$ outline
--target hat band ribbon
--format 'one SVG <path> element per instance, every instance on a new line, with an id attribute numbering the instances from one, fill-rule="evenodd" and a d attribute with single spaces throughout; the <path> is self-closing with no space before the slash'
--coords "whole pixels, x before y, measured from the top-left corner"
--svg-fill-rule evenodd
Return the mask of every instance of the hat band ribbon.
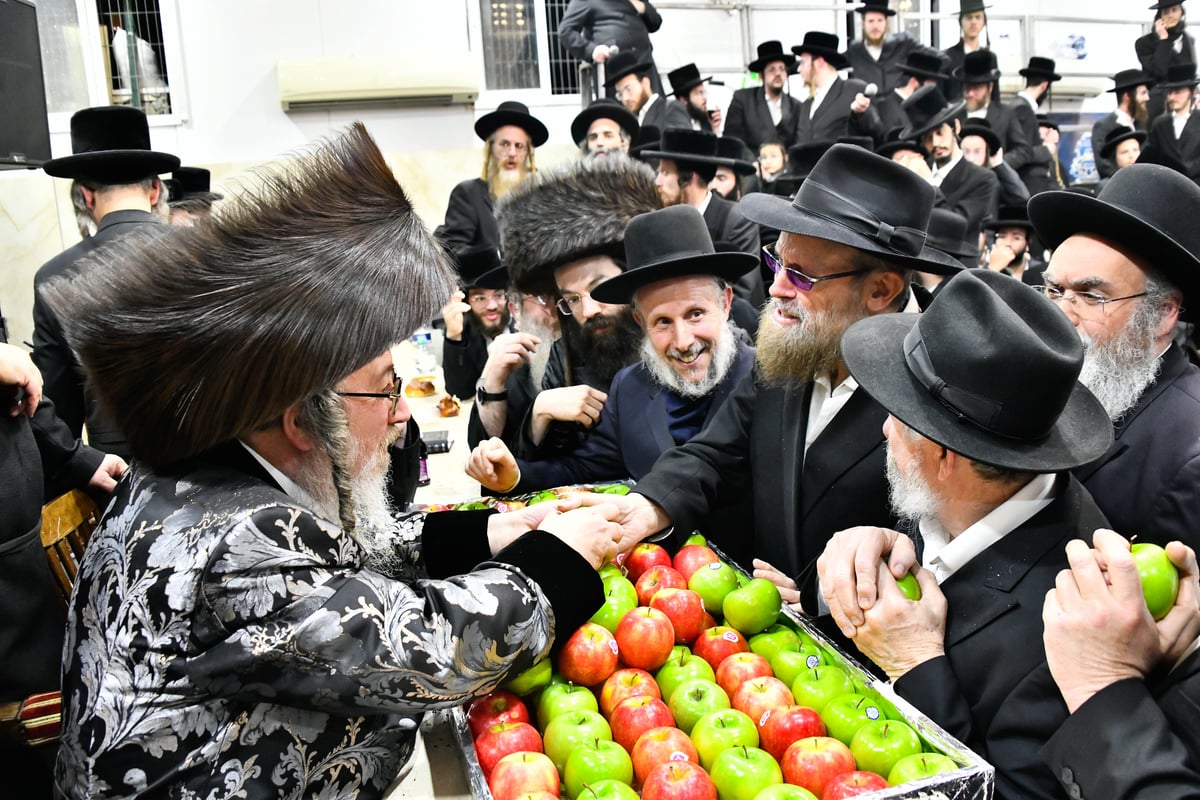
<path id="1" fill-rule="evenodd" d="M 949 384 L 938 376 L 933 366 L 918 324 L 914 326 L 906 336 L 903 345 L 906 364 L 911 374 L 930 394 L 937 401 L 961 421 L 965 421 L 984 431 L 1006 438 L 1021 439 L 1026 437 L 1016 437 L 997 428 L 997 423 L 1004 409 L 1004 403 Z"/>
<path id="2" fill-rule="evenodd" d="M 899 253 L 914 257 L 920 255 L 926 240 L 926 231 L 904 226 L 894 226 L 878 218 L 869 210 L 837 194 L 823 185 L 809 178 L 804 181 L 793 205 L 803 210 L 852 229 Z"/>

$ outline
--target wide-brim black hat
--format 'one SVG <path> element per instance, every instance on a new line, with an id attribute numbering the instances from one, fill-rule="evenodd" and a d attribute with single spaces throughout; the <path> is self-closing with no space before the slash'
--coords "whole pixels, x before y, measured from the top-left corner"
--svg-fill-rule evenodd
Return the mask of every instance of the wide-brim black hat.
<path id="1" fill-rule="evenodd" d="M 211 191 L 211 175 L 208 169 L 193 167 L 181 167 L 173 171 L 171 178 L 164 181 L 168 189 L 168 202 L 173 204 L 190 199 L 195 199 L 212 202 L 223 199 L 223 195 Z"/>
<path id="2" fill-rule="evenodd" d="M 460 281 L 464 289 L 505 289 L 508 284 L 507 270 L 503 264 L 498 248 L 492 245 L 483 244 L 463 248 L 454 253 L 454 260 L 456 264 Z"/>
<path id="3" fill-rule="evenodd" d="M 1030 78 L 1039 78 L 1053 82 L 1061 81 L 1062 76 L 1056 72 L 1056 62 L 1052 59 L 1036 56 L 1031 56 L 1026 67 L 1018 70 L 1018 74 L 1023 77 Z"/>
<path id="4" fill-rule="evenodd" d="M 717 154 L 719 158 L 725 159 L 728 163 L 722 165 L 730 167 L 736 173 L 740 175 L 748 175 L 755 174 L 756 168 L 753 155 L 743 141 L 739 138 L 731 136 L 720 136 L 717 143 Z"/>
<path id="5" fill-rule="evenodd" d="M 918 139 L 926 133 L 936 130 L 943 124 L 951 123 L 962 113 L 966 102 L 961 100 L 954 103 L 947 101 L 939 87 L 934 85 L 920 87 L 902 103 L 902 108 L 909 120 L 908 126 L 903 129 L 899 135 L 901 139 Z"/>
<path id="6" fill-rule="evenodd" d="M 1038 473 L 1058 472 L 1089 463 L 1106 452 L 1113 440 L 1112 426 L 1102 404 L 1077 379 L 1083 364 L 1083 345 L 1069 320 L 1053 303 L 1025 284 L 989 270 L 966 270 L 949 281 L 923 314 L 889 314 L 870 317 L 853 324 L 841 338 L 843 360 L 857 383 L 893 416 L 928 439 L 970 459 L 1000 468 Z"/>
<path id="7" fill-rule="evenodd" d="M 959 15 L 967 14 L 985 10 L 992 7 L 991 5 L 985 5 L 982 0 L 962 0 L 960 6 Z"/>
<path id="8" fill-rule="evenodd" d="M 745 216 L 752 221 L 778 230 L 840 243 L 881 257 L 897 266 L 939 274 L 955 274 L 963 268 L 959 261 L 926 245 L 926 231 L 935 196 L 934 188 L 910 169 L 852 145 L 834 144 L 820 159 L 806 178 L 791 202 L 769 194 L 751 193 L 740 199 L 739 206 Z"/>
<path id="9" fill-rule="evenodd" d="M 636 73 L 641 74 L 647 72 L 651 67 L 651 62 L 645 59 L 634 49 L 626 50 L 622 49 L 617 54 L 610 57 L 605 63 L 605 86 L 611 86 L 627 75 Z"/>
<path id="10" fill-rule="evenodd" d="M 1185 0 L 1159 0 L 1154 5 L 1148 6 L 1149 10 L 1159 10 L 1177 5 L 1182 5 Z"/>
<path id="11" fill-rule="evenodd" d="M 747 65 L 748 72 L 761 73 L 771 61 L 783 61 L 786 65 L 789 73 L 794 71 L 797 63 L 797 57 L 793 54 L 784 50 L 781 42 L 777 40 L 770 40 L 757 45 L 757 57 Z"/>
<path id="12" fill-rule="evenodd" d="M 639 289 L 660 281 L 700 275 L 711 275 L 731 283 L 759 264 L 758 256 L 742 252 L 717 252 L 701 213 L 691 205 L 681 204 L 639 215 L 630 220 L 625 229 L 626 271 L 597 285 L 590 293 L 599 303 L 628 304 Z"/>
<path id="13" fill-rule="evenodd" d="M 663 132 L 658 150 L 645 150 L 641 155 L 645 157 L 672 160 L 678 164 L 699 163 L 731 166 L 731 159 L 718 156 L 718 137 L 707 131 L 697 131 L 681 128 L 669 128 Z"/>
<path id="14" fill-rule="evenodd" d="M 1156 81 L 1151 77 L 1139 69 L 1128 69 L 1120 71 L 1113 76 L 1114 86 L 1106 91 L 1111 92 L 1119 92 L 1125 89 L 1134 88 L 1141 85 L 1145 85 L 1149 88 L 1155 85 Z"/>
<path id="15" fill-rule="evenodd" d="M 1002 146 L 1001 140 L 995 131 L 985 119 L 969 119 L 962 126 L 959 133 L 960 142 L 969 136 L 977 136 L 983 139 L 987 145 L 989 156 L 994 155 Z"/>
<path id="16" fill-rule="evenodd" d="M 1033 225 L 1029 219 L 1027 207 L 1023 205 L 1001 205 L 998 210 L 996 218 L 986 220 L 983 227 L 988 230 L 998 230 L 1003 228 L 1018 227 L 1033 230 Z"/>
<path id="17" fill-rule="evenodd" d="M 897 12 L 889 7 L 888 0 L 863 0 L 863 4 L 853 10 L 857 13 L 862 14 L 870 12 L 875 12 L 882 13 L 889 17 L 895 16 Z"/>
<path id="18" fill-rule="evenodd" d="M 722 86 L 721 82 L 713 81 L 713 76 L 701 76 L 697 66 L 693 62 L 668 72 L 667 76 L 673 95 L 683 95 L 705 82 L 711 82 Z"/>
<path id="19" fill-rule="evenodd" d="M 928 229 L 927 244 L 961 260 L 967 259 L 977 263 L 979 255 L 977 230 L 974 242 L 969 241 L 967 221 L 962 215 L 948 209 L 934 208 L 931 214 Z"/>
<path id="20" fill-rule="evenodd" d="M 631 157 L 641 160 L 648 160 L 646 155 L 647 151 L 659 148 L 661 143 L 661 130 L 656 126 L 641 126 L 632 141 L 629 151 Z"/>
<path id="21" fill-rule="evenodd" d="M 479 118 L 475 123 L 474 130 L 480 139 L 486 141 L 499 128 L 510 125 L 521 128 L 528 134 L 534 147 L 539 147 L 548 140 L 549 134 L 545 125 L 530 113 L 526 105 L 517 101 L 504 101 L 495 110 Z"/>
<path id="22" fill-rule="evenodd" d="M 840 38 L 834 34 L 817 31 L 810 31 L 805 34 L 802 44 L 791 47 L 792 52 L 798 56 L 807 53 L 823 58 L 837 69 L 844 69 L 850 66 L 848 59 L 840 50 Z"/>
<path id="23" fill-rule="evenodd" d="M 1136 139 L 1140 145 L 1145 143 L 1147 136 L 1145 132 L 1122 126 L 1110 132 L 1103 142 L 1099 152 L 1101 157 L 1107 159 L 1111 158 L 1119 144 L 1130 139 Z"/>
<path id="24" fill-rule="evenodd" d="M 795 145 L 788 148 L 787 174 L 801 178 L 807 177 L 819 161 L 836 142 L 827 140 Z"/>
<path id="25" fill-rule="evenodd" d="M 1187 88 L 1194 88 L 1200 80 L 1197 76 L 1196 64 L 1176 64 L 1168 66 L 1165 80 L 1157 85 L 1157 88 L 1167 91 L 1174 89 Z"/>
<path id="26" fill-rule="evenodd" d="M 1200 208 L 1200 187 L 1186 176 L 1168 167 L 1155 164 L 1138 163 L 1116 171 L 1098 196 L 1092 197 L 1065 191 L 1049 191 L 1036 194 L 1029 200 L 1028 213 L 1041 241 L 1048 248 L 1056 248 L 1069 237 L 1078 234 L 1088 234 L 1118 245 L 1158 271 L 1184 293 L 1186 303 L 1200 298 L 1200 229 L 1195 220 L 1195 210 Z"/>
<path id="27" fill-rule="evenodd" d="M 637 117 L 619 102 L 610 98 L 599 98 L 591 103 L 575 117 L 571 124 L 572 142 L 579 143 L 586 139 L 590 127 L 597 119 L 610 119 L 626 132 L 631 142 L 636 138 L 639 128 Z"/>
<path id="28" fill-rule="evenodd" d="M 84 180 L 106 185 L 126 184 L 179 169 L 179 157 L 151 149 L 149 128 L 146 116 L 141 110 L 126 106 L 104 106 L 83 109 L 72 115 L 70 122 L 72 155 L 48 160 L 41 166 L 47 174 L 55 177 Z"/>
<path id="29" fill-rule="evenodd" d="M 966 54 L 962 66 L 956 68 L 952 73 L 953 77 L 968 85 L 996 82 L 1001 78 L 995 53 L 988 49 L 981 49 Z"/>
<path id="30" fill-rule="evenodd" d="M 894 139 L 879 146 L 875 152 L 881 156 L 890 159 L 898 152 L 909 151 L 915 152 L 927 157 L 928 153 L 918 140 L 914 139 Z"/>
<path id="31" fill-rule="evenodd" d="M 940 80 L 948 80 L 950 77 L 949 73 L 943 72 L 944 61 L 940 54 L 913 51 L 897 68 L 900 72 L 920 78 Z"/>

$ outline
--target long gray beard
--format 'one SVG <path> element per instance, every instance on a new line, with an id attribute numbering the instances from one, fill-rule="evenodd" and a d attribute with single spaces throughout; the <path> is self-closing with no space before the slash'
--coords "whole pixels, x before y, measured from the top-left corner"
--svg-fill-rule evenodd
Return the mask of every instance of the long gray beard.
<path id="1" fill-rule="evenodd" d="M 655 383 L 686 399 L 698 399 L 711 393 L 724 381 L 737 355 L 736 332 L 727 320 L 714 347 L 709 367 L 699 382 L 691 382 L 685 379 L 656 353 L 648 338 L 644 339 L 640 351 L 641 361 Z M 685 356 L 696 355 L 706 346 L 697 341 Z M 668 355 L 678 356 L 681 351 L 671 351 Z"/>
<path id="2" fill-rule="evenodd" d="M 944 503 L 933 491 L 920 472 L 921 462 L 914 456 L 903 471 L 899 468 L 889 445 L 886 452 L 886 476 L 889 488 L 889 502 L 893 511 L 900 517 L 919 525 L 924 522 L 936 520 Z"/>
<path id="3" fill-rule="evenodd" d="M 1085 355 L 1079 381 L 1096 396 L 1113 422 L 1119 422 L 1136 404 L 1146 389 L 1154 383 L 1161 366 L 1158 356 L 1154 333 L 1159 314 L 1155 305 L 1143 302 L 1118 335 L 1106 342 L 1098 343 L 1080 329 L 1079 334 L 1085 349 Z"/>
<path id="4" fill-rule="evenodd" d="M 756 361 L 762 378 L 767 385 L 779 387 L 797 387 L 811 381 L 818 375 L 833 375 L 841 363 L 840 340 L 846 329 L 865 314 L 860 311 L 852 315 L 846 308 L 829 308 L 814 313 L 805 311 L 797 302 L 794 311 L 804 314 L 801 323 L 783 327 L 774 320 L 775 309 L 783 304 L 776 298 L 770 298 L 761 315 L 757 339 Z"/>
<path id="5" fill-rule="evenodd" d="M 531 334 L 539 338 L 539 342 L 532 355 L 529 362 L 530 387 L 535 394 L 541 390 L 542 383 L 554 341 L 559 338 L 555 331 L 535 321 L 532 316 L 524 313 L 518 303 L 517 310 L 517 326 L 519 331 Z"/>

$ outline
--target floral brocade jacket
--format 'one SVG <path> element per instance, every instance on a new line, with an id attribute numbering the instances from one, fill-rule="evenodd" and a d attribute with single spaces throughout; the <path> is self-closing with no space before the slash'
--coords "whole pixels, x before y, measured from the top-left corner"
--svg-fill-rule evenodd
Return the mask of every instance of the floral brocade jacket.
<path id="1" fill-rule="evenodd" d="M 553 535 L 531 531 L 493 557 L 488 553 L 485 516 L 471 511 L 404 518 L 403 566 L 390 577 L 364 568 L 358 546 L 337 528 L 286 496 L 237 443 L 217 449 L 177 474 L 160 475 L 136 463 L 122 481 L 82 560 L 71 609 L 64 652 L 63 733 L 55 780 L 67 798 L 379 798 L 411 754 L 423 711 L 453 706 L 493 689 L 512 670 L 526 669 L 547 653 L 558 625 L 571 632 L 604 600 L 600 581 L 588 564 Z"/>

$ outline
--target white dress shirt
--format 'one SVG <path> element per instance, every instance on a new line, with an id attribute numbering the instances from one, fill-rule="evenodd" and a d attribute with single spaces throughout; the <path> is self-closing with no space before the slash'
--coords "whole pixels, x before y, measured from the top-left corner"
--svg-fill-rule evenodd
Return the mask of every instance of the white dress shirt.
<path id="1" fill-rule="evenodd" d="M 818 438 L 832 420 L 844 407 L 859 386 L 854 378 L 849 376 L 836 387 L 831 387 L 831 376 L 822 375 L 815 378 L 810 402 L 805 439 L 804 450 L 805 456 L 812 442 Z"/>
<path id="2" fill-rule="evenodd" d="M 960 149 L 957 154 L 944 167 L 940 166 L 935 163 L 931 170 L 932 174 L 929 182 L 934 186 L 939 188 L 947 175 L 956 167 L 963 157 L 962 151 Z"/>
<path id="3" fill-rule="evenodd" d="M 298 503 L 319 514 L 319 507 L 310 494 L 258 453 L 244 441 L 237 440 L 246 450 L 268 473 L 288 496 Z"/>
<path id="4" fill-rule="evenodd" d="M 1188 109 L 1187 111 L 1172 115 L 1172 121 L 1175 137 L 1177 140 L 1181 138 L 1182 133 L 1192 112 Z"/>
<path id="5" fill-rule="evenodd" d="M 815 88 L 812 97 L 809 114 L 811 119 L 829 91 L 834 81 L 831 81 L 824 86 Z"/>
<path id="6" fill-rule="evenodd" d="M 782 104 L 783 92 L 777 98 L 772 99 L 770 94 L 764 88 L 764 95 L 769 113 L 771 117 L 773 124 L 778 125 L 782 118 Z"/>

